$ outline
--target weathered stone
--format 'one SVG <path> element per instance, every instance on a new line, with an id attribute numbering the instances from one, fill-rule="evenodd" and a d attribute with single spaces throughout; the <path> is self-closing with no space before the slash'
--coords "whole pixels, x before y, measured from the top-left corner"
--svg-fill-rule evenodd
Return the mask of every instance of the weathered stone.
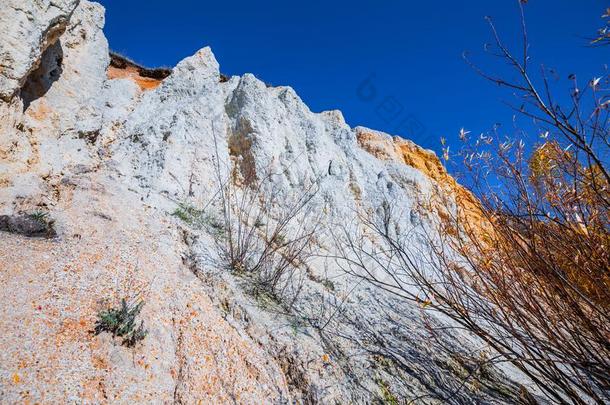
<path id="1" fill-rule="evenodd" d="M 42 54 L 49 46 L 53 45 L 64 32 L 69 22 L 71 16 L 80 0 L 44 0 L 38 1 L 4 0 L 0 9 L 0 27 L 2 27 L 2 34 L 0 38 L 0 99 L 8 101 L 18 92 L 30 73 L 37 67 Z"/>
<path id="2" fill-rule="evenodd" d="M 49 238 L 53 237 L 57 234 L 53 228 L 53 221 L 43 216 L 38 217 L 32 214 L 33 215 L 18 215 L 14 216 L 0 215 L 0 231 L 1 231 L 32 237 L 45 237 Z"/>
<path id="3" fill-rule="evenodd" d="M 102 6 L 88 1 L 8 1 L 0 4 L 0 23 L 6 33 L 0 44 L 0 128 L 0 229 L 10 232 L 0 233 L 0 341 L 0 396 L 5 402 L 234 403 L 371 403 L 390 393 L 405 399 L 420 397 L 442 398 L 441 393 L 460 385 L 458 400 L 497 403 L 506 398 L 490 390 L 462 384 L 459 372 L 431 346 L 418 305 L 400 300 L 347 274 L 331 258 L 339 252 L 333 242 L 341 228 L 360 225 L 354 213 L 374 213 L 389 199 L 405 212 L 395 226 L 409 236 L 410 247 L 422 255 L 430 249 L 424 236 L 435 229 L 435 213 L 421 211 L 421 204 L 445 189 L 442 182 L 457 187 L 434 154 L 407 141 L 365 128 L 350 128 L 339 111 L 313 113 L 290 87 L 271 87 L 250 74 L 228 78 L 220 74 L 218 63 L 208 47 L 153 78 L 142 76 L 147 70 L 130 63 L 110 62 Z M 250 280 L 226 270 L 219 257 L 223 221 L 217 219 L 219 188 L 229 179 L 243 190 L 271 173 L 265 193 L 273 193 L 276 211 L 283 210 L 313 184 L 318 191 L 310 201 L 310 215 L 320 220 L 314 248 L 317 256 L 295 270 L 301 290 L 289 314 L 250 294 Z M 123 298 L 146 300 L 141 316 L 149 333 L 134 349 L 114 345 L 110 336 L 91 334 L 98 312 Z M 22 237 L 49 231 L 18 213 L 33 212 L 40 206 L 48 208 L 60 237 L 52 241 Z M 365 351 L 377 339 L 396 350 L 401 370 Z M 201 228 L 179 219 L 182 202 L 204 211 Z M 476 344 L 455 331 L 446 341 L 470 351 Z M 293 233 L 307 218 L 286 228 Z M 432 316 L 430 321 L 445 325 L 446 320 Z M 498 382 L 512 384 L 498 372 Z"/>

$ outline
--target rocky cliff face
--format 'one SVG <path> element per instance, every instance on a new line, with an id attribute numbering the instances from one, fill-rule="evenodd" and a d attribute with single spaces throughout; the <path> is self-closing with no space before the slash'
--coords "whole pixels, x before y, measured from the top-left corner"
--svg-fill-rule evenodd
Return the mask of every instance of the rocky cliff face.
<path id="1" fill-rule="evenodd" d="M 430 343 L 419 305 L 407 303 L 352 276 L 334 257 L 339 255 L 338 241 L 353 227 L 358 227 L 359 213 L 373 212 L 390 199 L 404 213 L 397 221 L 415 251 L 427 252 L 427 237 L 439 222 L 433 212 L 423 212 L 421 203 L 455 186 L 434 154 L 406 141 L 364 128 L 349 128 L 339 111 L 311 112 L 290 87 L 269 87 L 250 74 L 225 79 L 210 48 L 204 48 L 175 66 L 168 77 L 152 77 L 134 64 L 110 63 L 108 44 L 102 32 L 104 9 L 86 0 L 22 2 L 9 0 L 0 6 L 0 224 L 0 334 L 0 396 L 3 402 L 86 402 L 285 403 L 289 402 L 360 403 L 420 398 L 423 402 L 439 402 L 453 391 L 452 401 L 504 402 L 510 397 L 510 383 L 500 371 L 488 372 L 507 389 L 499 392 L 464 382 L 464 367 L 438 353 Z M 316 231 L 307 248 L 314 251 L 306 262 L 290 263 L 292 278 L 281 280 L 290 306 L 278 297 L 251 293 L 251 279 L 224 265 L 219 247 L 220 234 L 209 227 L 225 208 L 218 196 L 228 182 L 239 196 L 255 183 L 263 190 L 249 204 L 269 203 L 275 213 L 288 211 L 306 190 L 316 189 L 307 200 L 307 209 L 284 229 L 287 238 L 315 218 Z M 145 339 L 132 348 L 123 346 L 108 333 L 92 334 L 98 313 L 124 298 L 144 300 L 141 318 L 149 331 Z M 477 344 L 450 329 L 446 343 L 470 351 Z M 431 322 L 447 322 L 432 315 Z"/>

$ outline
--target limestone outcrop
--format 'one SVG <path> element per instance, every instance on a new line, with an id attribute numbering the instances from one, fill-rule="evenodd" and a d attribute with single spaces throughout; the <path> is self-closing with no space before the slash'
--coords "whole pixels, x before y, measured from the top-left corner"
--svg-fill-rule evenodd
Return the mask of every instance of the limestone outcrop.
<path id="1" fill-rule="evenodd" d="M 494 403 L 510 400 L 517 387 L 503 370 L 488 371 L 503 391 L 463 383 L 465 370 L 433 349 L 417 304 L 405 302 L 354 277 L 332 258 L 338 255 L 336 241 L 359 222 L 358 213 L 374 212 L 390 198 L 405 214 L 396 222 L 416 252 L 428 250 L 426 237 L 439 222 L 433 212 L 424 212 L 420 203 L 445 190 L 440 182 L 449 177 L 432 152 L 372 130 L 349 127 L 339 111 L 311 112 L 291 87 L 270 87 L 252 75 L 224 77 L 211 50 L 207 47 L 154 77 L 133 63 L 111 58 L 103 31 L 104 7 L 85 0 L 21 2 L 10 0 L 0 4 L 0 225 L 0 284 L 0 396 L 3 402 L 156 403 L 364 403 L 422 398 L 425 402 L 440 403 L 447 392 L 457 389 L 453 400 Z M 219 248 L 224 206 L 218 197 L 228 182 L 242 194 L 254 183 L 263 191 L 252 203 L 265 203 L 279 217 L 310 189 L 306 214 L 286 226 L 284 238 L 315 218 L 316 232 L 308 248 L 314 251 L 306 262 L 290 263 L 297 285 L 284 288 L 293 299 L 285 306 L 274 297 L 251 294 L 252 280 L 225 266 Z M 141 316 L 149 334 L 133 348 L 123 346 L 108 333 L 92 333 L 100 312 L 124 299 L 145 301 Z M 447 342 L 468 351 L 477 344 L 454 329 L 446 335 Z M 394 348 L 391 357 L 379 356 L 379 347 Z M 15 232 L 18 223 L 41 232 Z"/>

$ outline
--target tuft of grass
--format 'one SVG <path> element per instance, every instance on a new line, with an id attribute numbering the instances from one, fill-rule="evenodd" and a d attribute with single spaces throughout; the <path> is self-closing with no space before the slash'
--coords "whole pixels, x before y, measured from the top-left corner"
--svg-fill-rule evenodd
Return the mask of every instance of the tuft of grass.
<path id="1" fill-rule="evenodd" d="M 122 337 L 122 346 L 133 347 L 145 338 L 148 332 L 144 327 L 143 321 L 141 321 L 138 327 L 136 319 L 140 313 L 145 302 L 141 301 L 136 304 L 128 304 L 126 300 L 122 299 L 120 308 L 111 308 L 100 312 L 96 321 L 94 332 L 96 336 L 104 332 L 110 333 L 115 337 Z"/>
<path id="2" fill-rule="evenodd" d="M 391 392 L 389 384 L 381 378 L 377 378 L 376 381 L 380 390 L 381 394 L 381 398 L 384 404 L 391 405 L 398 405 L 399 401 L 397 397 Z"/>
<path id="3" fill-rule="evenodd" d="M 36 211 L 30 214 L 29 213 L 29 217 L 38 222 L 46 225 L 48 221 L 48 213 L 43 211 Z"/>
<path id="4" fill-rule="evenodd" d="M 205 214 L 202 218 L 203 225 L 215 236 L 219 237 L 224 236 L 226 232 L 226 228 L 224 223 L 219 218 L 214 216 L 210 214 Z"/>
<path id="5" fill-rule="evenodd" d="M 280 300 L 273 294 L 268 291 L 261 289 L 257 288 L 253 288 L 248 291 L 253 295 L 257 302 L 259 307 L 263 309 L 267 309 L 277 307 L 281 304 Z"/>
<path id="6" fill-rule="evenodd" d="M 321 284 L 329 290 L 331 291 L 335 291 L 336 289 L 334 282 L 328 279 L 323 279 L 321 282 Z"/>
<path id="7" fill-rule="evenodd" d="M 306 326 L 305 322 L 300 318 L 299 318 L 295 316 L 290 318 L 290 327 L 294 336 L 297 336 L 301 329 Z"/>
<path id="8" fill-rule="evenodd" d="M 276 244 L 280 245 L 281 246 L 287 243 L 287 239 L 286 235 L 279 233 L 276 236 L 275 240 Z"/>
<path id="9" fill-rule="evenodd" d="M 201 217 L 203 213 L 191 204 L 184 202 L 178 203 L 178 207 L 171 214 L 189 225 L 193 226 L 197 225 L 200 221 Z"/>
<path id="10" fill-rule="evenodd" d="M 225 233 L 225 226 L 223 222 L 216 217 L 197 208 L 193 205 L 187 202 L 182 202 L 178 204 L 178 206 L 172 213 L 172 215 L 178 218 L 190 226 L 197 228 L 205 228 L 215 236 L 223 236 Z"/>

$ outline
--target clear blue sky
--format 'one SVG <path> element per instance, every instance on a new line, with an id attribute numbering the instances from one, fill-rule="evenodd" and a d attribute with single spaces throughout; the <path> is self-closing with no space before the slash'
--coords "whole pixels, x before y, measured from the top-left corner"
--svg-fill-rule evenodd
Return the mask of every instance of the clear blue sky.
<path id="1" fill-rule="evenodd" d="M 133 0 L 100 0 L 107 10 L 105 31 L 112 48 L 147 66 L 172 65 L 206 45 L 210 45 L 220 64 L 222 73 L 240 75 L 249 71 L 270 84 L 292 86 L 313 111 L 341 109 L 349 125 L 363 125 L 409 138 L 426 147 L 440 151 L 439 139 L 442 135 L 453 145 L 462 126 L 476 133 L 487 131 L 494 123 L 502 123 L 507 133 L 513 129 L 512 114 L 501 102 L 512 99 L 510 93 L 480 78 L 462 60 L 462 51 L 472 51 L 476 60 L 482 61 L 484 66 L 503 70 L 502 62 L 483 55 L 483 44 L 492 40 L 483 16 L 492 16 L 508 44 L 518 51 L 519 27 L 518 8 L 513 0 L 361 1 L 255 1 Z M 533 66 L 542 63 L 556 69 L 561 79 L 575 72 L 583 82 L 603 73 L 604 64 L 608 62 L 608 48 L 588 48 L 585 37 L 593 35 L 603 22 L 600 16 L 610 4 L 609 0 L 530 0 L 526 7 Z M 377 90 L 372 100 L 362 99 L 372 94 L 359 87 L 368 77 Z"/>

